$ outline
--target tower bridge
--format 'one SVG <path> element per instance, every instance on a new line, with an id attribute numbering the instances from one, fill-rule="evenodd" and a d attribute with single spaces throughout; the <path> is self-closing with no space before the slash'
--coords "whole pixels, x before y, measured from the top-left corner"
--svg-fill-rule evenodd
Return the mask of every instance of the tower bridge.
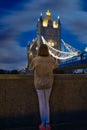
<path id="1" fill-rule="evenodd" d="M 53 20 L 52 15 L 51 17 L 51 12 L 48 10 L 46 13 L 46 14 L 45 18 L 42 17 L 42 13 L 41 13 L 39 18 L 37 22 L 37 36 L 36 38 L 32 40 L 31 44 L 28 45 L 27 51 L 28 63 L 28 67 L 33 57 L 36 56 L 37 52 L 38 49 L 41 43 L 42 37 L 43 35 L 43 37 L 47 42 L 49 46 L 56 49 L 61 50 L 61 43 L 60 45 L 61 39 L 61 24 L 59 15 L 57 21 Z"/>
<path id="2" fill-rule="evenodd" d="M 60 68 L 65 67 L 70 67 L 74 66 L 77 67 L 75 66 L 81 67 L 82 65 L 85 66 L 87 65 L 87 56 L 86 54 L 86 59 L 81 59 L 83 58 L 83 54 L 77 49 L 73 47 L 69 44 L 67 43 L 62 39 L 61 38 L 61 23 L 59 15 L 58 18 L 57 22 L 53 20 L 53 19 L 49 10 L 46 13 L 46 15 L 44 19 L 42 17 L 42 13 L 41 13 L 37 23 L 37 36 L 36 38 L 32 40 L 32 43 L 28 45 L 27 51 L 28 63 L 27 67 L 29 67 L 30 61 L 31 63 L 32 58 L 36 56 L 38 49 L 41 43 L 41 39 L 43 42 L 43 43 L 47 45 L 49 50 L 50 55 L 51 55 L 56 59 L 58 60 L 59 64 L 59 66 Z M 62 50 L 62 49 L 64 45 L 65 50 Z"/>

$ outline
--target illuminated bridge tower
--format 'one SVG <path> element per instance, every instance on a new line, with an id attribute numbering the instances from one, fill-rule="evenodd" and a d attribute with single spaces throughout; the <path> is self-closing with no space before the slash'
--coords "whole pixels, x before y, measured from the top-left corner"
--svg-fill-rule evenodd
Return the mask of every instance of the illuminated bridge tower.
<path id="1" fill-rule="evenodd" d="M 38 20 L 37 27 L 37 34 L 38 44 L 40 44 L 41 37 L 42 35 L 51 46 L 60 50 L 61 49 L 60 45 L 61 33 L 61 25 L 59 15 L 58 17 L 58 21 L 57 22 L 53 20 L 53 17 L 52 19 L 51 14 L 49 10 L 46 12 L 46 15 L 44 19 L 42 19 L 42 14 L 40 15 L 40 19 Z"/>
<path id="2" fill-rule="evenodd" d="M 28 57 L 28 67 L 33 57 L 36 56 L 39 45 L 40 47 L 41 41 L 41 36 L 43 36 L 48 43 L 48 44 L 54 48 L 59 49 L 57 50 L 61 50 L 61 44 L 60 46 L 61 36 L 61 25 L 59 15 L 58 18 L 57 22 L 53 20 L 53 17 L 52 19 L 51 14 L 49 10 L 46 12 L 46 15 L 44 19 L 43 20 L 42 15 L 41 13 L 39 20 L 38 18 L 37 27 L 37 37 L 31 41 L 33 42 L 28 47 L 27 51 L 28 49 L 27 53 Z"/>

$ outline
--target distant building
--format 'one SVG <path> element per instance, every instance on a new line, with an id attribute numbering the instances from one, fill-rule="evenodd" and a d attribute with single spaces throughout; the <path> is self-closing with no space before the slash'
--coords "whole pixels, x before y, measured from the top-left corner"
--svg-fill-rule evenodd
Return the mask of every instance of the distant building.
<path id="1" fill-rule="evenodd" d="M 36 39 L 33 39 L 31 44 L 29 44 L 27 50 L 28 65 L 28 67 L 33 57 L 35 57 L 37 53 L 37 51 L 41 43 L 41 36 L 43 36 L 50 45 L 55 48 L 59 50 L 61 50 L 61 44 L 60 46 L 61 36 L 61 25 L 60 18 L 58 15 L 58 20 L 57 22 L 53 20 L 53 19 L 49 10 L 46 12 L 46 15 L 44 19 L 43 20 L 42 15 L 41 13 L 39 20 L 38 18 L 37 27 L 37 35 Z"/>

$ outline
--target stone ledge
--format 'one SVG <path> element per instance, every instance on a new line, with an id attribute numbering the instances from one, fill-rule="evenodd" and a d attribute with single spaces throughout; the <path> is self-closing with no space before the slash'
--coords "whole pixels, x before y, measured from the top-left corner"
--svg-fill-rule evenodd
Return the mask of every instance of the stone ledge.
<path id="1" fill-rule="evenodd" d="M 11 127 L 11 125 L 17 126 L 23 125 L 25 126 L 29 124 L 33 124 L 36 123 L 37 125 L 40 120 L 39 118 L 38 101 L 38 100 L 33 81 L 34 80 L 33 75 L 0 75 L 0 120 L 0 127 L 5 124 L 5 126 Z M 73 120 L 74 121 L 77 117 L 77 121 L 83 119 L 81 120 L 87 121 L 87 75 L 79 74 L 81 75 L 65 74 L 56 74 L 58 75 L 54 75 L 54 82 L 51 97 L 50 101 L 51 113 L 51 121 L 52 123 L 65 121 L 68 122 Z"/>
<path id="2" fill-rule="evenodd" d="M 21 74 L 0 74 L 0 79 L 27 79 L 32 78 L 32 80 L 34 76 L 32 75 L 34 74 L 26 74 L 28 75 L 23 74 L 19 75 Z M 54 78 L 57 79 L 62 79 L 60 78 L 65 79 L 72 79 L 70 78 L 75 79 L 87 79 L 87 74 L 54 74 Z"/>

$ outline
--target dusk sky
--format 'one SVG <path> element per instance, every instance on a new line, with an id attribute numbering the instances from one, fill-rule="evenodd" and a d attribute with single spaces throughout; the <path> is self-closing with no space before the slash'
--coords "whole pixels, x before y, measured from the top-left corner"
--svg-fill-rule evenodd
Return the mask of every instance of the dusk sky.
<path id="1" fill-rule="evenodd" d="M 27 66 L 27 46 L 29 41 L 31 42 L 33 38 L 36 38 L 36 29 L 37 21 L 41 12 L 44 19 L 45 15 L 46 10 L 50 10 L 52 17 L 55 21 L 59 20 L 57 18 L 59 15 L 60 17 L 62 28 L 61 37 L 64 41 L 68 43 L 72 46 L 79 50 L 83 50 L 86 46 L 87 48 L 87 0 L 0 0 L 0 69 L 4 69 L 8 70 L 17 69 L 19 70 Z"/>

